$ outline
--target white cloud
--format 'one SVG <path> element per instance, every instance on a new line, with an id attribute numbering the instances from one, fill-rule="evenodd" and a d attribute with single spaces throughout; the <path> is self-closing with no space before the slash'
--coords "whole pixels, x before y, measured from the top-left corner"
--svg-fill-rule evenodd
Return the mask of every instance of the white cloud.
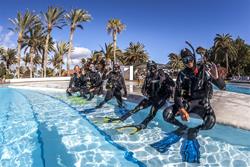
<path id="1" fill-rule="evenodd" d="M 83 47 L 74 47 L 73 54 L 72 52 L 71 58 L 74 59 L 78 59 L 90 57 L 91 53 L 91 50 L 88 49 Z"/>
<path id="2" fill-rule="evenodd" d="M 92 52 L 88 49 L 83 47 L 74 47 L 73 53 L 72 53 L 71 57 L 72 63 L 70 64 L 75 65 L 80 64 L 82 58 L 86 58 L 90 57 L 91 53 Z"/>
<path id="3" fill-rule="evenodd" d="M 81 47 L 74 47 L 73 53 L 71 55 L 71 67 L 72 69 L 75 65 L 79 65 L 81 64 L 81 60 L 82 58 L 86 58 L 90 57 L 91 53 L 91 50 L 87 48 Z M 66 67 L 67 59 L 67 55 L 65 55 L 64 60 L 65 65 Z"/>
<path id="4" fill-rule="evenodd" d="M 14 32 L 10 31 L 9 31 L 6 33 L 3 32 L 3 26 L 0 26 L 0 45 L 6 48 L 14 48 L 16 47 L 16 43 L 14 42 L 13 42 L 12 38 L 15 34 Z"/>

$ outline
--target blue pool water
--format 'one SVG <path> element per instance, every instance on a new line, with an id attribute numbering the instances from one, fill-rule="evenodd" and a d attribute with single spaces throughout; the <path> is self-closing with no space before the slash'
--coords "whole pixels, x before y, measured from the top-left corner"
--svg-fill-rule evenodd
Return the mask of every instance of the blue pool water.
<path id="1" fill-rule="evenodd" d="M 138 123 L 144 118 L 150 109 L 144 110 L 134 115 L 123 123 L 115 124 L 100 124 L 96 118 L 106 116 L 114 116 L 121 115 L 117 108 L 114 100 L 104 106 L 104 107 L 86 115 L 78 111 L 95 106 L 100 101 L 99 97 L 82 105 L 75 104 L 61 92 L 38 90 L 35 91 L 27 89 L 7 88 L 0 88 L 0 166 L 8 167 L 19 166 L 49 167 L 64 166 L 95 166 L 102 167 L 106 166 L 110 167 L 117 166 L 125 167 L 142 166 L 156 167 L 165 166 L 196 166 L 199 164 L 191 164 L 182 162 L 180 153 L 181 141 L 172 146 L 168 152 L 164 153 L 159 153 L 149 145 L 164 138 L 166 132 L 172 131 L 174 127 L 164 122 L 162 115 L 162 111 L 159 111 L 155 119 L 149 124 L 148 128 L 134 135 L 129 135 L 125 133 L 118 133 L 114 129 L 119 126 L 127 124 Z M 200 146 L 201 157 L 199 166 L 250 166 L 250 132 L 243 130 L 220 125 L 216 125 L 212 130 L 200 133 L 198 139 Z M 136 104 L 127 102 L 127 108 L 132 109 Z"/>
<path id="2" fill-rule="evenodd" d="M 226 89 L 228 91 L 233 92 L 246 94 L 250 95 L 250 85 L 235 84 L 231 83 L 229 84 L 227 84 Z"/>

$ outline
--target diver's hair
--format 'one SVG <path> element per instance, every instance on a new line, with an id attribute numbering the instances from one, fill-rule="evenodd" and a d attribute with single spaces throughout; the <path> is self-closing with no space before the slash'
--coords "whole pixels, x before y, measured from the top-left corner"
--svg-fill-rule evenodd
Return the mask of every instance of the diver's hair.
<path id="1" fill-rule="evenodd" d="M 157 69 L 157 63 L 151 60 L 150 59 L 147 63 L 147 68 L 149 68 L 153 66 Z"/>
<path id="2" fill-rule="evenodd" d="M 193 54 L 188 48 L 184 48 L 183 50 L 182 48 L 180 55 L 181 53 L 181 58 L 183 59 L 185 57 L 189 56 L 193 56 Z"/>
<path id="3" fill-rule="evenodd" d="M 80 69 L 80 66 L 79 65 L 75 65 L 74 68 L 75 71 L 77 67 Z"/>

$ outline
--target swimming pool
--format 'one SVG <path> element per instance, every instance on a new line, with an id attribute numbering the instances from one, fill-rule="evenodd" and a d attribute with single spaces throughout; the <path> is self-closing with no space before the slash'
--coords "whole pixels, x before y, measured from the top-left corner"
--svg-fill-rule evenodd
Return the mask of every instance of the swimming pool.
<path id="1" fill-rule="evenodd" d="M 31 166 L 38 167 L 47 166 L 51 167 L 60 166 L 123 166 L 129 167 L 136 166 L 150 166 L 154 167 L 163 166 L 198 166 L 194 164 L 183 163 L 179 152 L 181 141 L 172 146 L 168 152 L 162 154 L 153 149 L 150 144 L 160 140 L 164 137 L 166 132 L 172 131 L 174 127 L 164 122 L 162 118 L 162 111 L 159 111 L 155 119 L 149 124 L 148 128 L 134 135 L 130 135 L 123 133 L 118 133 L 114 129 L 115 127 L 141 121 L 149 111 L 148 109 L 143 111 L 128 119 L 125 123 L 115 124 L 101 124 L 96 122 L 96 118 L 106 115 L 111 116 L 122 115 L 116 107 L 114 100 L 95 112 L 86 115 L 78 111 L 95 106 L 101 98 L 95 98 L 91 102 L 81 101 L 73 101 L 65 96 L 64 92 L 43 90 L 38 90 L 10 88 L 0 88 L 0 109 L 1 113 L 0 118 L 0 166 Z M 250 132 L 230 127 L 220 125 L 216 125 L 212 130 L 205 132 L 201 132 L 198 137 L 201 153 L 200 166 L 250 166 Z M 136 104 L 127 102 L 127 108 L 132 109 Z"/>
<path id="2" fill-rule="evenodd" d="M 226 87 L 226 90 L 232 92 L 241 93 L 250 95 L 250 85 L 248 84 L 231 83 L 228 83 Z"/>

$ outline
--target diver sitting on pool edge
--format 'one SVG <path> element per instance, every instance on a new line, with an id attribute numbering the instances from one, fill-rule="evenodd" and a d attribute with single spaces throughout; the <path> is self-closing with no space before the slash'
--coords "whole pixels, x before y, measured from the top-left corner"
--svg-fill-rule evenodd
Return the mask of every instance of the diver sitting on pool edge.
<path id="1" fill-rule="evenodd" d="M 225 88 L 225 82 L 219 77 L 217 69 L 215 64 L 207 62 L 206 58 L 202 54 L 203 61 L 199 68 L 197 68 L 195 56 L 195 53 L 193 53 L 188 49 L 186 48 L 181 51 L 181 55 L 184 66 L 185 64 L 185 69 L 179 72 L 176 82 L 176 86 L 174 98 L 174 105 L 165 109 L 163 113 L 163 117 L 165 121 L 172 124 L 177 126 L 182 132 L 186 131 L 186 136 L 182 143 L 181 152 L 182 160 L 186 162 L 199 162 L 200 155 L 199 148 L 199 144 L 196 138 L 199 130 L 208 130 L 213 128 L 216 122 L 216 117 L 213 108 L 211 107 L 210 100 L 212 97 L 212 83 L 216 85 L 218 88 L 223 89 Z M 191 113 L 199 116 L 203 121 L 203 123 L 193 128 L 189 128 L 183 124 L 174 117 L 181 115 L 182 120 L 188 121 Z M 163 143 L 173 144 L 177 142 L 181 139 L 180 133 L 171 133 L 168 137 Z M 154 147 L 162 148 L 162 146 L 160 145 Z M 165 144 L 164 147 L 170 147 Z"/>
<path id="2" fill-rule="evenodd" d="M 75 93 L 80 91 L 81 83 L 80 79 L 81 75 L 81 70 L 79 66 L 77 64 L 74 68 L 74 72 L 73 75 L 70 80 L 69 86 L 66 91 L 66 92 L 68 96 L 72 96 L 72 93 Z"/>
<path id="3" fill-rule="evenodd" d="M 107 79 L 106 88 L 107 91 L 105 96 L 104 100 L 97 105 L 96 108 L 100 108 L 106 103 L 114 97 L 116 98 L 118 105 L 121 109 L 123 106 L 122 94 L 121 90 L 125 91 L 124 92 L 123 97 L 127 97 L 127 91 L 124 78 L 121 73 L 120 68 L 121 67 L 117 64 L 114 64 L 113 70 L 108 73 L 109 74 L 103 74 L 106 75 L 102 78 Z"/>
<path id="4" fill-rule="evenodd" d="M 158 69 L 156 63 L 152 61 L 151 63 L 150 60 L 147 64 L 147 75 L 142 88 L 142 94 L 147 98 L 145 98 L 132 110 L 131 110 L 119 118 L 107 118 L 109 117 L 104 118 L 104 122 L 111 123 L 111 122 L 124 121 L 131 116 L 141 110 L 149 107 L 152 106 L 149 115 L 138 125 L 132 125 L 124 126 L 116 129 L 132 128 L 136 129 L 132 132 L 129 134 L 133 134 L 141 130 L 141 129 L 145 129 L 150 121 L 155 117 L 158 110 L 162 107 L 171 96 L 172 95 L 172 91 L 171 87 L 174 87 L 175 85 L 174 81 L 170 78 L 168 74 L 163 71 L 162 69 Z"/>

